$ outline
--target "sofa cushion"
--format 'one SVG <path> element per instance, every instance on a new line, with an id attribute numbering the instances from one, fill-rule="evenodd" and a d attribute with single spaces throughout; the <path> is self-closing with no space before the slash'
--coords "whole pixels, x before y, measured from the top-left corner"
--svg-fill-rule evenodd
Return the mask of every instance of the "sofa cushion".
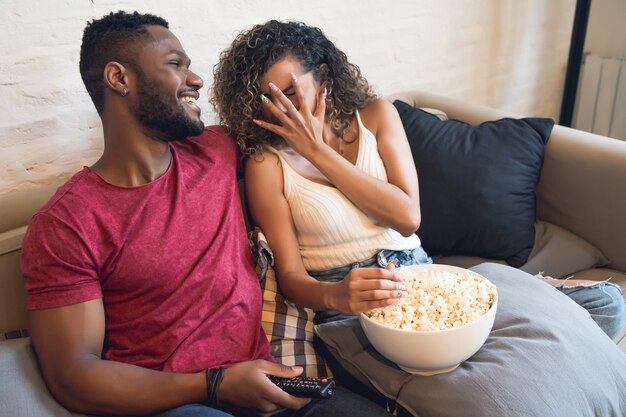
<path id="1" fill-rule="evenodd" d="M 533 247 L 535 215 L 535 188 L 538 182 L 544 154 L 544 148 L 554 124 L 552 120 L 539 118 L 503 119 L 474 126 L 455 120 L 442 120 L 431 114 L 396 99 L 394 104 L 398 110 L 410 144 L 420 183 L 420 196 L 422 223 L 418 232 L 424 247 L 430 255 L 466 255 L 505 260 L 511 265 L 516 267 L 525 263 Z"/>
<path id="2" fill-rule="evenodd" d="M 514 417 L 539 416 L 585 417 L 590 416 L 626 416 L 626 357 L 595 323 L 586 311 L 556 289 L 521 271 L 505 265 L 485 263 L 471 269 L 487 277 L 498 289 L 499 305 L 492 331 L 481 349 L 452 372 L 428 377 L 408 374 L 383 357 L 370 345 L 356 318 L 317 326 L 315 331 L 326 345 L 333 358 L 360 383 L 377 390 L 390 399 L 395 400 L 414 415 L 443 417 L 450 416 Z"/>
<path id="3" fill-rule="evenodd" d="M 273 267 L 273 255 L 260 228 L 255 228 L 249 234 L 249 240 L 253 254 L 256 259 L 256 272 L 259 277 L 261 286 L 263 303 L 262 310 L 262 327 L 268 339 L 273 357 L 279 363 L 290 366 L 303 366 L 303 375 L 310 377 L 327 377 L 332 375 L 324 359 L 315 349 L 313 341 L 314 337 L 314 325 L 313 320 L 316 313 L 311 309 L 300 306 L 287 300 L 282 293 L 278 284 Z"/>
<path id="4" fill-rule="evenodd" d="M 30 338 L 21 338 L 0 342 L 0 415 L 16 417 L 59 417 L 84 416 L 80 414 L 73 414 L 57 403 L 48 390 L 40 374 L 37 362 L 33 351 L 31 347 Z"/>
<path id="5" fill-rule="evenodd" d="M 532 275 L 540 273 L 555 278 L 564 278 L 591 268 L 607 265 L 609 260 L 595 247 L 580 237 L 552 223 L 537 220 L 535 224 L 535 240 L 532 251 L 527 261 L 520 269 Z M 433 257 L 435 263 L 452 265 L 467 268 L 486 262 L 505 263 L 501 261 L 495 261 L 480 257 L 452 255 Z M 606 275 L 603 279 L 610 278 Z"/>
<path id="6" fill-rule="evenodd" d="M 545 275 L 557 278 L 564 278 L 580 271 L 595 267 L 608 265 L 609 261 L 598 249 L 582 238 L 558 226 L 548 222 L 538 221 L 535 225 L 535 242 L 528 260 L 520 269 L 530 274 L 535 275 L 540 272 Z"/>

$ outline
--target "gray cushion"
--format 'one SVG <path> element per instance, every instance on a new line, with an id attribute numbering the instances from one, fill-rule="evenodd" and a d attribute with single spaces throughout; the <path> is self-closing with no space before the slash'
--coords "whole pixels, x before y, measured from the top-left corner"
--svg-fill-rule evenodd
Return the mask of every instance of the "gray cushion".
<path id="1" fill-rule="evenodd" d="M 39 371 L 35 356 L 28 338 L 17 339 L 0 342 L 0 415 L 15 417 L 59 417 L 82 416 L 79 414 L 72 414 L 56 402 L 47 389 Z"/>
<path id="2" fill-rule="evenodd" d="M 471 269 L 487 277 L 498 287 L 499 306 L 492 332 L 482 348 L 453 372 L 428 377 L 407 374 L 381 356 L 369 343 L 356 319 L 316 326 L 316 332 L 335 359 L 355 378 L 389 398 L 393 399 L 413 414 L 421 416 L 453 417 L 468 416 L 496 417 L 538 416 L 587 417 L 626 416 L 626 357 L 592 320 L 586 311 L 560 292 L 528 274 L 510 267 L 493 263 L 484 263 Z"/>

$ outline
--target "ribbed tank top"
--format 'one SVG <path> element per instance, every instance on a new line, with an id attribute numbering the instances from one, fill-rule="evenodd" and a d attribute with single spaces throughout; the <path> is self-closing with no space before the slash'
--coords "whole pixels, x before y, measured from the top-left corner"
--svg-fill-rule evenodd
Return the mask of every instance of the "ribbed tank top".
<path id="1" fill-rule="evenodd" d="M 279 158 L 283 168 L 284 194 L 290 206 L 304 267 L 310 271 L 322 271 L 369 259 L 382 249 L 404 250 L 420 247 L 420 239 L 414 234 L 406 238 L 393 229 L 379 226 L 348 199 L 344 194 L 334 187 L 321 184 L 303 177 L 290 166 L 279 150 L 270 148 Z M 358 112 L 356 112 L 359 131 L 359 142 L 358 155 L 355 166 L 370 175 L 380 180 L 387 181 L 387 176 L 383 162 L 378 152 L 376 137 L 363 125 Z"/>

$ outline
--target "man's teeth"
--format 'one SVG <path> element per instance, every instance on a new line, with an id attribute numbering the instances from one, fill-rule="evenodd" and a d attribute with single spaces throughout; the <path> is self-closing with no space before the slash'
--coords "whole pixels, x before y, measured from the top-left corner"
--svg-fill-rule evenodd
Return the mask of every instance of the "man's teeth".
<path id="1" fill-rule="evenodd" d="M 182 100 L 189 103 L 195 103 L 196 101 L 197 100 L 193 97 L 189 96 L 184 96 L 183 95 Z"/>

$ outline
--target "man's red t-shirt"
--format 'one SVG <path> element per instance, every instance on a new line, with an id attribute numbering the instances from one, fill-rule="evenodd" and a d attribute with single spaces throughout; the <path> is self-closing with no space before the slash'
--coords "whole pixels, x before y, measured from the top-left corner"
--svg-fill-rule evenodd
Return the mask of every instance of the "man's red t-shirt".
<path id="1" fill-rule="evenodd" d="M 261 292 L 248 245 L 236 180 L 238 155 L 234 141 L 218 127 L 208 127 L 201 136 L 171 143 L 172 161 L 166 173 L 151 183 L 138 187 L 126 188 L 111 185 L 87 168 L 73 176 L 32 219 L 23 243 L 22 268 L 26 281 L 28 308 L 32 310 L 54 308 L 101 298 L 104 304 L 106 329 L 103 358 L 158 370 L 181 372 L 195 372 L 208 367 L 226 366 L 239 362 L 261 358 L 271 360 L 269 345 L 261 327 Z"/>

